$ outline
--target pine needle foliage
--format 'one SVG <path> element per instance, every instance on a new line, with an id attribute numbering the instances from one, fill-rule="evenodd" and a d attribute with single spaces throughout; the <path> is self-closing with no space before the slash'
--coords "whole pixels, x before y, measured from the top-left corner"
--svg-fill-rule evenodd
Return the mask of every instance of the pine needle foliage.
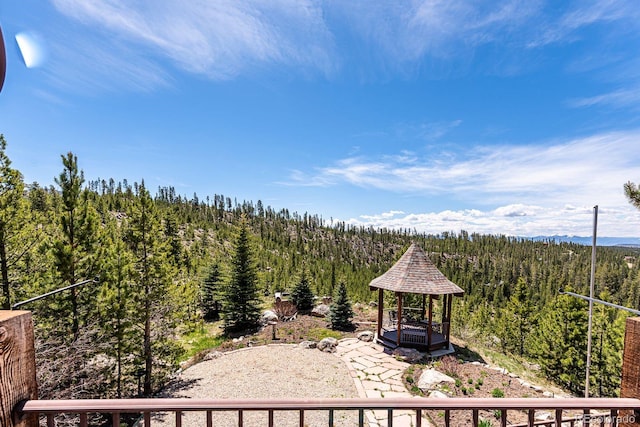
<path id="1" fill-rule="evenodd" d="M 346 286 L 344 282 L 340 282 L 335 303 L 331 305 L 329 317 L 331 324 L 331 328 L 335 330 L 342 330 L 344 331 L 353 329 L 353 324 L 351 320 L 353 318 L 354 314 L 351 304 L 348 298 Z"/>
<path id="2" fill-rule="evenodd" d="M 291 297 L 292 302 L 294 303 L 300 312 L 306 312 L 310 311 L 313 307 L 314 303 L 314 295 L 310 287 L 309 281 L 304 270 L 299 281 L 296 285 L 292 292 Z"/>
<path id="3" fill-rule="evenodd" d="M 257 283 L 257 277 L 249 237 L 249 231 L 247 221 L 243 218 L 235 244 L 235 253 L 231 261 L 232 267 L 231 278 L 224 295 L 223 307 L 224 325 L 225 336 L 255 329 L 259 325 L 260 311 L 260 300 Z"/>

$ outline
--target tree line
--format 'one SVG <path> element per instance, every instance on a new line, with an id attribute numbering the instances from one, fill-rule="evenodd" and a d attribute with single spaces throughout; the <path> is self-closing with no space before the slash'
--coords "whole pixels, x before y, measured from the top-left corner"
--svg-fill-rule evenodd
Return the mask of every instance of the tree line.
<path id="1" fill-rule="evenodd" d="M 586 306 L 582 301 L 558 294 L 559 288 L 587 293 L 590 264 L 590 248 L 579 245 L 458 231 L 432 235 L 418 233 L 411 229 L 393 230 L 358 227 L 307 213 L 299 213 L 216 194 L 205 198 L 180 196 L 173 187 L 160 187 L 153 195 L 144 183 L 98 179 L 87 182 L 75 154 L 61 155 L 61 171 L 51 185 L 25 184 L 21 173 L 11 167 L 4 138 L 0 136 L 0 300 L 4 309 L 19 301 L 90 278 L 99 278 L 97 282 L 25 306 L 35 314 L 39 382 L 42 397 L 122 397 L 153 394 L 176 368 L 181 352 L 178 338 L 196 327 L 208 313 L 202 309 L 207 287 L 231 289 L 238 271 L 233 265 L 243 230 L 253 258 L 252 278 L 257 295 L 272 295 L 277 291 L 292 291 L 302 280 L 315 296 L 337 295 L 341 282 L 352 301 L 368 302 L 374 298 L 367 284 L 388 269 L 412 241 L 421 245 L 442 272 L 466 291 L 464 297 L 454 301 L 453 334 L 536 362 L 548 377 L 579 394 L 582 388 L 586 342 Z M 592 388 L 600 396 L 617 394 L 625 313 L 606 307 L 595 307 Z M 634 308 L 640 307 L 640 278 L 638 274 L 638 249 L 599 247 L 597 269 L 597 293 L 600 298 Z M 387 292 L 385 303 L 394 306 L 393 295 Z"/>

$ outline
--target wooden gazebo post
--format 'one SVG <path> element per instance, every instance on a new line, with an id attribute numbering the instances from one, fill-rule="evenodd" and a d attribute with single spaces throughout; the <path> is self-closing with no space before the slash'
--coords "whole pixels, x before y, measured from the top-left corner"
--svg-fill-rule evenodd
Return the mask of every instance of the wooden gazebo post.
<path id="1" fill-rule="evenodd" d="M 396 342 L 397 346 L 401 346 L 402 321 L 403 299 L 403 293 L 401 292 L 396 292 L 398 303 L 397 326 L 397 335 Z"/>
<path id="2" fill-rule="evenodd" d="M 377 328 L 377 337 L 380 337 L 382 332 L 383 313 L 384 307 L 384 294 L 383 296 L 384 290 L 381 288 L 379 288 L 378 297 L 378 307 Z"/>

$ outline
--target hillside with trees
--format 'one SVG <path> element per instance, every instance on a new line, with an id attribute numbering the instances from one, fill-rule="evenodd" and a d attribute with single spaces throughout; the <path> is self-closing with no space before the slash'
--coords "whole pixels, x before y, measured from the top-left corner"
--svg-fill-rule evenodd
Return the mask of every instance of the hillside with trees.
<path id="1" fill-rule="evenodd" d="M 392 230 L 356 227 L 312 214 L 277 210 L 260 202 L 239 201 L 224 195 L 184 197 L 171 187 L 161 187 L 153 194 L 143 181 L 130 183 L 111 179 L 86 181 L 79 160 L 71 153 L 61 156 L 61 172 L 51 184 L 37 183 L 25 184 L 5 154 L 6 142 L 0 138 L 0 247 L 1 299 L 3 307 L 86 279 L 97 278 L 97 282 L 23 306 L 33 311 L 36 327 L 39 386 L 41 398 L 148 396 L 159 390 L 176 367 L 182 351 L 179 338 L 208 320 L 223 317 L 227 333 L 254 325 L 262 296 L 273 296 L 274 292 L 293 292 L 308 308 L 309 292 L 318 297 L 346 292 L 352 302 L 368 302 L 375 298 L 367 284 L 388 269 L 412 242 L 418 243 L 447 277 L 465 290 L 465 297 L 455 299 L 453 334 L 471 343 L 477 343 L 539 364 L 544 375 L 578 395 L 583 387 L 587 322 L 586 303 L 557 293 L 560 288 L 588 294 L 591 248 L 574 244 L 475 234 L 459 231 L 427 236 L 408 229 Z M 622 343 L 626 313 L 602 306 L 595 306 L 592 378 L 594 395 L 615 396 L 619 385 Z M 599 247 L 596 280 L 598 298 L 635 308 L 640 307 L 640 281 L 637 248 Z M 236 309 L 221 301 L 248 290 L 246 298 L 238 299 Z M 385 304 L 394 305 L 391 294 Z"/>

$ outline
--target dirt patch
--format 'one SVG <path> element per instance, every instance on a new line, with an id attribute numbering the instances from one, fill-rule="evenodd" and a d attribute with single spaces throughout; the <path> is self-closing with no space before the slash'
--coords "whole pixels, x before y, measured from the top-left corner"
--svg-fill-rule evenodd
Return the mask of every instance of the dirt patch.
<path id="1" fill-rule="evenodd" d="M 275 326 L 275 340 L 273 339 L 274 331 L 272 325 L 267 325 L 255 334 L 247 335 L 239 339 L 226 341 L 217 349 L 221 351 L 228 351 L 246 347 L 277 343 L 282 344 L 293 344 L 308 340 L 317 342 L 326 337 L 333 337 L 337 339 L 356 337 L 358 333 L 366 330 L 374 331 L 377 312 L 376 308 L 365 305 L 356 304 L 353 308 L 354 312 L 354 329 L 347 331 L 341 331 L 331 330 L 329 319 L 322 317 L 316 317 L 309 315 L 297 315 L 295 319 L 287 322 L 278 322 Z"/>
<path id="2" fill-rule="evenodd" d="M 423 370 L 433 368 L 445 373 L 454 379 L 454 383 L 441 384 L 435 389 L 451 397 L 463 398 L 467 397 L 482 398 L 543 398 L 543 390 L 539 388 L 535 389 L 527 383 L 522 383 L 518 378 L 492 367 L 487 366 L 479 362 L 461 362 L 453 357 L 449 356 L 431 365 L 414 365 L 407 369 L 404 379 L 406 387 L 415 394 L 424 395 L 423 391 L 416 386 Z M 465 426 L 472 425 L 472 411 L 452 411 L 450 415 L 450 426 Z M 491 425 L 499 425 L 501 414 L 500 410 L 480 410 L 479 419 L 487 421 Z M 509 410 L 507 416 L 509 424 L 527 423 L 527 415 L 526 411 Z M 428 416 L 435 426 L 445 426 L 445 411 L 427 411 Z M 538 412 L 538 416 L 546 416 L 542 412 Z M 564 416 L 570 416 L 578 414 L 567 414 Z M 553 418 L 549 412 L 548 417 Z"/>

